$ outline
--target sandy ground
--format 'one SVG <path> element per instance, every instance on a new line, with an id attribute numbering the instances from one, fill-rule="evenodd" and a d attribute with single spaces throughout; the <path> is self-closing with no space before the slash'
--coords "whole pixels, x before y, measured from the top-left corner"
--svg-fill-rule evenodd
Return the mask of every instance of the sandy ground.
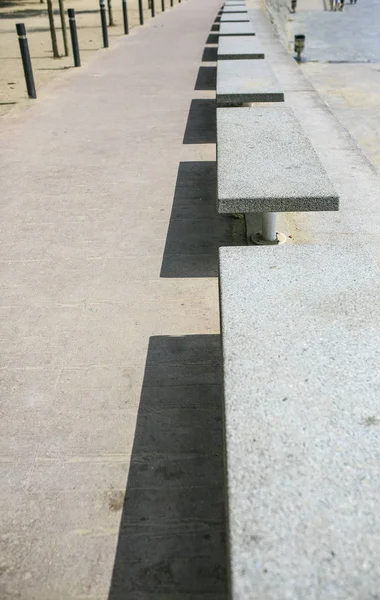
<path id="1" fill-rule="evenodd" d="M 27 107 L 33 100 L 28 100 L 15 25 L 22 21 L 26 26 L 37 94 L 43 85 L 62 74 L 65 70 L 73 68 L 70 34 L 67 19 L 67 30 L 70 53 L 70 57 L 53 58 L 46 3 L 41 4 L 39 0 L 32 1 L 14 0 L 0 0 L 0 116 L 9 116 Z M 64 8 L 75 8 L 82 66 L 102 47 L 102 35 L 100 21 L 99 4 L 97 0 L 66 0 Z M 115 27 L 109 28 L 110 47 L 115 40 L 124 35 L 122 19 L 122 0 L 112 0 Z M 138 0 L 127 0 L 129 28 L 139 25 Z M 59 50 L 60 54 L 64 54 L 61 26 L 57 0 L 53 0 Z M 145 21 L 151 18 L 151 13 L 148 7 L 148 0 L 143 0 Z M 161 0 L 155 0 L 156 15 L 161 11 Z M 165 0 L 166 8 L 170 10 L 170 0 Z"/>

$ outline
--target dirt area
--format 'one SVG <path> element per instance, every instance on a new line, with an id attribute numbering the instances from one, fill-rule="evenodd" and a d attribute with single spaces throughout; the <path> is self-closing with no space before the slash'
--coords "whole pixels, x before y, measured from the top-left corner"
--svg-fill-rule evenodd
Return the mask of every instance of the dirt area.
<path id="1" fill-rule="evenodd" d="M 67 13 L 68 8 L 75 8 L 82 65 L 86 63 L 96 51 L 102 48 L 102 34 L 100 20 L 99 4 L 97 0 L 65 0 L 67 34 L 70 53 L 70 57 L 65 57 L 58 4 L 58 0 L 53 0 L 58 44 L 61 58 L 54 60 L 52 49 L 46 3 L 42 3 L 38 0 L 33 1 L 13 0 L 0 0 L 0 116 L 9 116 L 20 110 L 25 109 L 33 100 L 28 100 L 16 30 L 16 23 L 25 23 L 34 74 L 37 95 L 43 85 L 62 74 L 68 69 L 74 68 L 71 47 L 71 43 Z M 108 28 L 110 47 L 112 42 L 124 35 L 122 16 L 122 0 L 112 0 L 112 6 L 115 26 Z M 129 28 L 139 25 L 138 0 L 127 0 Z M 144 21 L 151 18 L 147 0 L 143 0 L 144 10 Z M 156 15 L 161 11 L 161 0 L 155 0 Z M 165 0 L 166 7 L 170 9 L 170 0 Z"/>

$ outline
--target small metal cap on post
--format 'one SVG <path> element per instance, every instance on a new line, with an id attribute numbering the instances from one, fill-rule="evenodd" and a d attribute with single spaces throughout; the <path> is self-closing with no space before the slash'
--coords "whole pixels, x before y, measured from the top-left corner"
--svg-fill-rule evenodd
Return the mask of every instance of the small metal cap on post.
<path id="1" fill-rule="evenodd" d="M 299 34 L 294 36 L 294 49 L 297 55 L 297 61 L 301 62 L 301 54 L 304 49 L 305 45 L 305 35 L 301 34 Z"/>
<path id="2" fill-rule="evenodd" d="M 123 18 L 124 32 L 126 35 L 129 34 L 128 16 L 127 7 L 127 2 L 126 0 L 122 0 Z"/>
<path id="3" fill-rule="evenodd" d="M 29 98 L 36 99 L 37 97 L 34 80 L 27 37 L 26 33 L 26 29 L 24 23 L 17 23 L 16 27 L 21 55 L 27 90 Z"/>
<path id="4" fill-rule="evenodd" d="M 100 7 L 101 23 L 102 27 L 103 43 L 104 48 L 108 48 L 109 46 L 108 36 L 107 23 L 107 18 L 106 11 L 105 0 L 100 0 Z"/>
<path id="5" fill-rule="evenodd" d="M 70 8 L 72 9 L 68 9 L 68 15 L 71 37 L 73 54 L 75 67 L 81 67 L 80 54 L 78 40 L 76 24 L 75 13 L 75 9 Z"/>

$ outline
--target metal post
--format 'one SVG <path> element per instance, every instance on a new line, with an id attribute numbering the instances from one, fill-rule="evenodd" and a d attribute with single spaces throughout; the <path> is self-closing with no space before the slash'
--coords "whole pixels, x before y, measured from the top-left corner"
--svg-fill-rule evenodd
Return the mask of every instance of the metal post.
<path id="1" fill-rule="evenodd" d="M 128 16 L 127 9 L 127 2 L 126 0 L 122 0 L 123 16 L 124 32 L 125 34 L 129 34 Z"/>
<path id="2" fill-rule="evenodd" d="M 53 54 L 54 58 L 60 58 L 58 48 L 56 36 L 56 34 L 54 22 L 54 16 L 53 11 L 52 0 L 47 0 L 47 5 L 49 22 L 51 38 Z"/>
<path id="3" fill-rule="evenodd" d="M 170 6 L 173 7 L 173 0 L 170 0 Z"/>
<path id="4" fill-rule="evenodd" d="M 107 25 L 107 17 L 106 13 L 105 0 L 100 0 L 100 7 L 101 21 L 103 38 L 103 42 L 104 48 L 108 48 L 109 46 L 108 36 Z"/>
<path id="5" fill-rule="evenodd" d="M 139 6 L 139 15 L 140 25 L 142 25 L 144 24 L 143 9 L 142 0 L 138 0 Z"/>
<path id="6" fill-rule="evenodd" d="M 33 74 L 29 50 L 25 26 L 23 23 L 16 24 L 16 29 L 18 37 L 23 66 L 28 96 L 33 99 L 37 98 L 35 87 Z"/>
<path id="7" fill-rule="evenodd" d="M 155 0 L 151 0 L 151 7 L 150 5 L 151 10 L 151 14 L 152 18 L 155 17 Z"/>
<path id="8" fill-rule="evenodd" d="M 262 213 L 262 234 L 261 236 L 263 240 L 271 242 L 275 242 L 277 240 L 276 223 L 276 213 Z"/>
<path id="9" fill-rule="evenodd" d="M 67 36 L 66 24 L 65 17 L 64 4 L 64 0 L 59 0 L 59 4 L 60 16 L 62 32 L 63 41 L 65 56 L 69 56 L 69 50 Z"/>
<path id="10" fill-rule="evenodd" d="M 165 11 L 165 0 L 161 0 L 162 13 L 163 12 Z"/>
<path id="11" fill-rule="evenodd" d="M 74 62 L 75 67 L 79 67 L 81 66 L 78 40 L 75 16 L 75 9 L 68 9 L 68 14 L 69 22 L 71 37 Z"/>

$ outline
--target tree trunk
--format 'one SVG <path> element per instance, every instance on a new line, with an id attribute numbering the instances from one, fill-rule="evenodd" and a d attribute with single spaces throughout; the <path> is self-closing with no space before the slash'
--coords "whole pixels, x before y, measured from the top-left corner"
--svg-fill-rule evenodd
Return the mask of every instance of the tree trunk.
<path id="1" fill-rule="evenodd" d="M 115 24 L 113 19 L 112 4 L 112 0 L 107 0 L 108 9 L 109 25 L 110 26 L 114 26 Z"/>
<path id="2" fill-rule="evenodd" d="M 49 21 L 50 30 L 53 54 L 54 58 L 60 58 L 60 56 L 58 50 L 56 34 L 54 22 L 53 8 L 52 4 L 52 0 L 47 0 L 47 5 Z"/>
<path id="3" fill-rule="evenodd" d="M 61 23 L 62 31 L 63 42 L 64 48 L 65 56 L 69 56 L 69 51 L 67 35 L 66 23 L 65 19 L 64 0 L 59 0 L 59 6 Z"/>

